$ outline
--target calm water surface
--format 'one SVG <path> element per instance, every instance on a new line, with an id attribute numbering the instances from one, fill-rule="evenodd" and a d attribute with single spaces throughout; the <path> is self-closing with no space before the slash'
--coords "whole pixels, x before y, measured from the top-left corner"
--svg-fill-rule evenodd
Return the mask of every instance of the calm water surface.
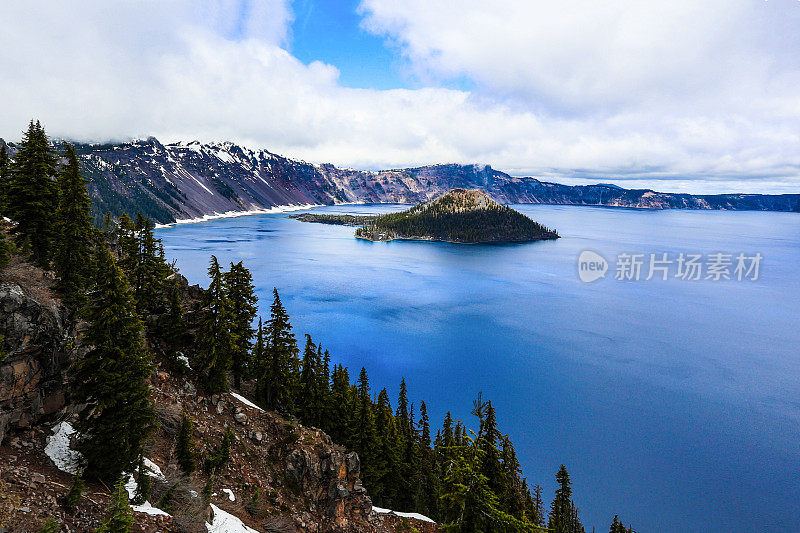
<path id="1" fill-rule="evenodd" d="M 353 228 L 296 222 L 285 215 L 260 215 L 158 229 L 168 254 L 191 281 L 205 285 L 208 256 L 215 253 L 223 263 L 242 259 L 253 272 L 263 315 L 267 315 L 273 286 L 279 289 L 299 339 L 306 332 L 331 352 L 333 360 L 351 366 L 351 377 L 364 365 L 376 390 L 386 386 L 394 399 L 404 375 L 413 401 L 425 400 L 436 426 L 446 410 L 471 423 L 469 410 L 479 391 L 496 406 L 502 430 L 511 434 L 530 485 L 541 483 L 549 504 L 559 464 L 567 465 L 586 530 L 606 531 L 615 513 L 641 533 L 667 531 L 800 531 L 800 215 L 777 213 L 661 211 L 522 205 L 516 208 L 561 233 L 559 241 L 517 245 L 460 245 L 420 242 L 371 243 L 352 238 Z M 758 281 L 615 281 L 612 276 L 617 254 L 622 253 L 761 253 L 764 257 Z M 577 277 L 576 257 L 585 248 L 600 252 L 612 265 L 607 277 L 589 285 Z M 378 213 L 401 209 L 402 205 L 319 207 L 318 212 Z"/>

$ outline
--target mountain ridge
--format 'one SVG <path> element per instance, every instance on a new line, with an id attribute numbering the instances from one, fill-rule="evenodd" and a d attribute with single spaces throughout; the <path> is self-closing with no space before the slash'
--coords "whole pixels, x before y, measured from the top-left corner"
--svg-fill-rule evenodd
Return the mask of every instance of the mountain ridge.
<path id="1" fill-rule="evenodd" d="M 124 212 L 133 215 L 139 211 L 161 224 L 234 212 L 258 211 L 283 206 L 301 207 L 350 203 L 423 203 L 454 188 L 482 190 L 501 203 L 522 203 L 621 207 L 651 209 L 713 209 L 781 211 L 800 212 L 800 194 L 763 195 L 751 194 L 694 195 L 683 193 L 664 193 L 646 189 L 627 189 L 602 184 L 572 186 L 543 181 L 532 177 L 514 177 L 486 165 L 442 164 L 402 169 L 367 171 L 340 168 L 328 163 L 314 164 L 281 156 L 265 150 L 252 150 L 230 142 L 202 143 L 197 141 L 163 144 L 154 137 L 122 143 L 75 144 L 94 204 L 94 215 L 98 220 L 108 211 L 116 218 Z M 8 143 L 10 154 L 15 153 L 15 144 Z"/>

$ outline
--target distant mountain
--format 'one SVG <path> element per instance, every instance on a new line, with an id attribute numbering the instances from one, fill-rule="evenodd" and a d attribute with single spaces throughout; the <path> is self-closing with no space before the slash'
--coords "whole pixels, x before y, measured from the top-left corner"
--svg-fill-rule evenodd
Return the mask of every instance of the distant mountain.
<path id="1" fill-rule="evenodd" d="M 375 241 L 388 241 L 397 239 L 441 241 L 459 243 L 524 242 L 559 239 L 557 232 L 548 229 L 520 213 L 491 199 L 486 193 L 476 190 L 454 189 L 439 197 L 401 212 L 377 216 L 356 230 L 355 237 Z"/>
<path id="2" fill-rule="evenodd" d="M 570 186 L 511 176 L 485 165 L 448 164 L 375 172 L 341 169 L 329 164 L 316 165 L 283 157 L 264 150 L 255 151 L 230 143 L 202 144 L 198 142 L 163 144 L 154 138 L 126 143 L 76 146 L 95 206 L 95 216 L 109 211 L 116 216 L 124 212 L 132 214 L 140 211 L 161 223 L 229 212 L 267 209 L 278 206 L 347 203 L 422 203 L 455 188 L 480 189 L 502 203 L 525 203 L 610 206 L 657 209 L 712 209 L 800 211 L 800 195 L 762 195 L 752 194 L 696 195 L 655 192 L 651 190 L 632 190 L 606 185 Z M 14 145 L 9 143 L 10 153 L 14 153 Z"/>

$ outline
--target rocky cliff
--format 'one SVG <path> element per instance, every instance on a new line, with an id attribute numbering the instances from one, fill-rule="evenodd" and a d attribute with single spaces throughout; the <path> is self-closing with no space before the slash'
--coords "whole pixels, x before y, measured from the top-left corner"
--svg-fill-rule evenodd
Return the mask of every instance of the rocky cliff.
<path id="1" fill-rule="evenodd" d="M 246 400 L 247 389 L 237 394 L 203 395 L 196 375 L 191 369 L 179 371 L 159 354 L 158 339 L 147 338 L 158 367 L 150 379 L 160 426 L 148 443 L 146 453 L 152 481 L 150 504 L 134 507 L 135 531 L 167 531 L 252 533 L 257 532 L 338 532 L 409 531 L 409 520 L 376 512 L 361 481 L 359 456 L 334 443 L 325 433 L 263 410 Z M 68 446 L 73 409 L 69 401 L 67 381 L 69 364 L 82 349 L 79 323 L 74 332 L 65 327 L 64 311 L 50 289 L 51 276 L 15 258 L 0 274 L 0 332 L 4 337 L 0 359 L 0 532 L 37 532 L 48 518 L 55 518 L 65 532 L 93 531 L 105 513 L 110 496 L 108 487 L 90 480 L 78 510 L 68 512 L 61 503 L 71 482 Z M 195 424 L 193 436 L 199 461 L 219 447 L 227 430 L 233 431 L 229 460 L 211 475 L 200 467 L 190 478 L 182 475 L 175 459 L 175 442 L 183 413 L 189 413 Z M 190 285 L 180 274 L 172 274 L 178 284 L 189 325 L 196 321 L 202 289 Z M 172 490 L 169 514 L 156 505 L 167 492 Z M 434 525 L 423 522 L 414 524 L 418 531 L 434 531 Z M 200 496 L 205 486 L 213 486 L 209 504 Z"/>
<path id="2" fill-rule="evenodd" d="M 374 172 L 341 169 L 328 164 L 316 165 L 283 157 L 264 150 L 252 150 L 229 143 L 202 144 L 198 142 L 163 144 L 154 138 L 127 143 L 77 146 L 84 174 L 89 180 L 95 215 L 143 212 L 158 222 L 164 223 L 235 211 L 263 210 L 281 206 L 345 203 L 422 203 L 455 188 L 483 190 L 501 203 L 527 203 L 606 206 L 658 209 L 712 209 L 800 211 L 800 195 L 754 195 L 750 194 L 700 195 L 661 193 L 649 190 L 631 190 L 609 185 L 572 186 L 541 181 L 530 177 L 514 177 L 485 165 L 466 165 L 450 164 Z M 10 153 L 14 153 L 14 145 L 9 143 Z"/>

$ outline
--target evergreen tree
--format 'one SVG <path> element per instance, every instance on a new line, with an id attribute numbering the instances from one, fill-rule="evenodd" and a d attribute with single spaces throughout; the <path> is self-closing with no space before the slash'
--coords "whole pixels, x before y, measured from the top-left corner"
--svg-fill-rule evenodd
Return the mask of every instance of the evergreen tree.
<path id="1" fill-rule="evenodd" d="M 223 276 L 217 258 L 212 255 L 208 272 L 211 281 L 208 288 L 204 294 L 203 305 L 204 309 L 198 332 L 198 355 L 200 363 L 199 367 L 203 372 L 205 384 L 210 393 L 228 391 L 227 373 L 230 369 L 232 364 L 233 338 L 230 328 L 230 305 L 223 282 Z"/>
<path id="2" fill-rule="evenodd" d="M 262 401 L 266 407 L 287 412 L 293 412 L 293 393 L 298 377 L 297 369 L 299 362 L 297 357 L 299 352 L 295 338 L 292 332 L 289 317 L 281 302 L 277 289 L 274 289 L 270 315 L 266 330 L 267 336 L 267 356 L 268 362 L 265 373 L 261 377 L 262 382 L 260 389 L 263 395 Z"/>
<path id="3" fill-rule="evenodd" d="M 352 448 L 354 419 L 354 414 L 356 410 L 355 401 L 350 385 L 349 371 L 341 365 L 336 365 L 332 373 L 331 394 L 330 400 L 331 410 L 331 415 L 326 429 L 334 440 Z"/>
<path id="4" fill-rule="evenodd" d="M 119 265 L 125 273 L 129 280 L 135 280 L 139 258 L 139 245 L 136 234 L 136 228 L 133 222 L 125 212 L 119 218 L 115 233 L 116 241 L 119 257 Z"/>
<path id="5" fill-rule="evenodd" d="M 235 264 L 231 263 L 230 270 L 224 276 L 227 297 L 230 303 L 230 320 L 233 343 L 232 364 L 232 371 L 235 388 L 240 388 L 242 378 L 250 374 L 250 352 L 252 345 L 253 329 L 252 324 L 257 312 L 255 290 L 251 273 L 241 261 Z"/>
<path id="6" fill-rule="evenodd" d="M 551 505 L 548 527 L 555 533 L 583 533 L 583 528 L 577 516 L 577 511 L 572 500 L 572 495 L 571 482 L 568 473 L 563 463 L 555 477 L 558 484 L 554 499 Z"/>
<path id="7" fill-rule="evenodd" d="M 7 214 L 9 177 L 9 159 L 5 142 L 1 142 L 0 145 L 0 216 L 6 216 Z"/>
<path id="8" fill-rule="evenodd" d="M 184 315 L 180 292 L 180 285 L 175 281 L 170 288 L 169 299 L 169 310 L 165 316 L 164 325 L 162 335 L 166 343 L 170 358 L 174 359 L 178 353 L 183 350 L 186 342 L 187 326 Z"/>
<path id="9" fill-rule="evenodd" d="M 134 229 L 137 256 L 133 270 L 134 290 L 137 311 L 143 317 L 162 309 L 165 304 L 163 293 L 164 282 L 171 272 L 165 260 L 161 241 L 154 236 L 154 224 L 152 220 L 138 213 Z"/>
<path id="10" fill-rule="evenodd" d="M 182 418 L 181 427 L 176 442 L 175 449 L 177 462 L 184 474 L 189 475 L 193 473 L 196 469 L 196 455 L 195 446 L 193 439 L 194 424 L 184 411 Z"/>
<path id="11" fill-rule="evenodd" d="M 18 248 L 29 252 L 33 262 L 43 268 L 48 268 L 52 257 L 52 247 L 53 230 L 52 217 L 57 205 L 57 189 L 54 179 L 57 172 L 57 157 L 40 123 L 31 121 L 12 163 L 7 193 L 8 203 L 8 215 L 16 224 L 13 230 Z"/>
<path id="12" fill-rule="evenodd" d="M 38 531 L 38 533 L 58 533 L 61 531 L 61 527 L 59 523 L 53 518 L 49 518 L 42 526 Z"/>
<path id="13" fill-rule="evenodd" d="M 300 379 L 300 397 L 298 403 L 300 417 L 304 424 L 315 427 L 319 427 L 319 415 L 318 411 L 319 403 L 317 396 L 319 392 L 319 375 L 321 364 L 319 357 L 319 352 L 310 335 L 306 334 L 306 343 L 301 363 L 302 367 Z"/>
<path id="14" fill-rule="evenodd" d="M 96 531 L 96 533 L 129 533 L 134 523 L 133 513 L 128 500 L 128 494 L 125 485 L 124 479 L 120 478 L 116 483 L 106 517 L 99 528 Z"/>
<path id="15" fill-rule="evenodd" d="M 152 371 L 149 358 L 143 346 L 142 324 L 136 314 L 130 288 L 107 248 L 101 248 L 98 253 L 95 287 L 85 309 L 85 317 L 88 323 L 84 343 L 93 348 L 75 364 L 72 383 L 72 398 L 75 404 L 87 405 L 81 412 L 77 427 L 80 436 L 77 448 L 83 455 L 86 462 L 87 472 L 105 479 L 114 479 L 133 467 L 141 454 L 144 443 L 154 426 L 155 416 L 147 381 Z"/>
<path id="16" fill-rule="evenodd" d="M 376 504 L 381 507 L 396 508 L 398 488 L 402 486 L 400 467 L 400 460 L 398 446 L 398 433 L 388 394 L 384 387 L 378 395 L 376 410 L 376 428 L 379 441 L 379 454 L 385 463 L 385 468 L 374 486 L 370 488 L 371 494 L 376 494 Z"/>
<path id="17" fill-rule="evenodd" d="M 260 316 L 258 326 L 256 330 L 255 339 L 251 353 L 251 362 L 252 372 L 256 380 L 256 387 L 255 396 L 258 401 L 262 401 L 266 393 L 261 389 L 265 384 L 264 376 L 268 373 L 269 363 L 264 335 L 263 323 Z"/>
<path id="18" fill-rule="evenodd" d="M 148 500 L 151 489 L 151 476 L 149 475 L 149 471 L 145 465 L 143 454 L 139 459 L 139 463 L 137 469 L 136 490 L 132 502 L 137 505 L 142 505 Z"/>
<path id="19" fill-rule="evenodd" d="M 64 507 L 71 512 L 75 510 L 81 501 L 85 487 L 81 474 L 79 473 L 74 476 L 73 481 L 64 499 Z"/>
<path id="20" fill-rule="evenodd" d="M 376 484 L 383 474 L 384 465 L 379 455 L 379 445 L 377 432 L 375 424 L 375 416 L 372 405 L 369 382 L 366 370 L 362 367 L 359 376 L 357 389 L 358 393 L 358 407 L 355 430 L 355 447 L 362 461 L 361 476 L 366 487 Z"/>
<path id="21" fill-rule="evenodd" d="M 61 293 L 63 302 L 72 309 L 78 309 L 86 301 L 85 293 L 91 273 L 92 248 L 91 243 L 94 232 L 94 226 L 90 215 L 91 203 L 86 186 L 86 180 L 81 177 L 78 160 L 73 146 L 65 143 L 65 151 L 66 163 L 58 178 L 58 206 L 55 216 L 55 230 L 56 236 L 53 266 L 59 277 L 57 287 Z"/>

